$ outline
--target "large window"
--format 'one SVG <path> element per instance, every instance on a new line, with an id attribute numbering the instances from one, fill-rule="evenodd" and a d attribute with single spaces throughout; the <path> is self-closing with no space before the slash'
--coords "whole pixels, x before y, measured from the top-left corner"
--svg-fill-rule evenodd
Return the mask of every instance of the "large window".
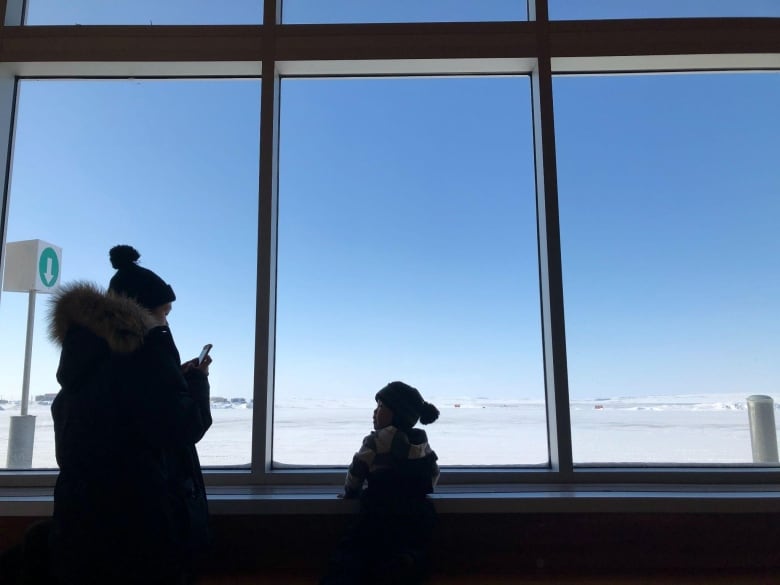
<path id="1" fill-rule="evenodd" d="M 777 461 L 755 458 L 749 396 L 778 398 L 779 222 L 778 196 L 780 17 L 776 2 L 577 2 L 521 0 L 399 2 L 287 0 L 136 2 L 3 0 L 0 61 L 0 245 L 38 238 L 62 248 L 61 281 L 91 280 L 105 287 L 112 273 L 106 253 L 117 242 L 136 245 L 144 262 L 174 284 L 178 297 L 170 322 L 183 358 L 213 342 L 212 403 L 215 424 L 198 447 L 211 485 L 322 484 L 337 490 L 350 458 L 370 428 L 376 390 L 397 378 L 416 386 L 443 414 L 427 431 L 444 468 L 441 484 L 498 484 L 777 483 Z M 45 331 L 46 296 L 37 296 L 28 409 L 37 419 L 32 469 L 0 472 L 0 484 L 50 485 L 56 475 L 49 408 L 58 356 Z M 21 411 L 28 296 L 4 290 L 0 296 L 0 468 L 5 465 L 10 419 Z M 763 417 L 762 438 L 776 447 L 775 425 Z"/>
<path id="2" fill-rule="evenodd" d="M 442 411 L 441 420 L 426 429 L 444 464 L 546 464 L 548 459 L 544 410 L 529 83 L 527 77 L 493 78 L 322 80 L 286 80 L 282 82 L 281 123 L 274 460 L 289 464 L 346 464 L 370 428 L 375 393 L 386 383 L 398 378 L 415 386 Z M 515 441 L 519 427 L 524 440 Z"/>
<path id="3" fill-rule="evenodd" d="M 114 272 L 108 260 L 108 249 L 117 244 L 132 244 L 142 253 L 141 262 L 171 283 L 178 296 L 169 320 L 183 359 L 196 356 L 204 342 L 212 342 L 215 364 L 211 378 L 215 398 L 237 399 L 232 410 L 214 408 L 215 424 L 198 449 L 205 465 L 244 465 L 250 462 L 252 386 L 257 235 L 258 117 L 259 82 L 255 80 L 183 81 L 28 81 L 20 82 L 7 237 L 8 242 L 40 239 L 62 248 L 61 284 L 87 280 L 105 288 Z M 29 414 L 36 416 L 33 467 L 55 468 L 50 403 L 58 388 L 55 377 L 59 353 L 47 337 L 48 295 L 40 294 L 36 303 L 29 388 Z M 3 292 L 0 307 L 0 351 L 5 357 L 0 379 L 0 465 L 5 465 L 10 417 L 21 414 L 28 293 Z"/>
<path id="4" fill-rule="evenodd" d="M 780 198 L 780 171 L 774 161 L 780 148 L 780 121 L 774 113 L 780 96 L 780 76 L 774 73 L 570 78 L 557 78 L 555 83 L 556 127 L 574 460 L 579 463 L 752 463 L 748 400 L 751 395 L 776 395 L 780 369 L 777 329 L 780 306 Z"/>

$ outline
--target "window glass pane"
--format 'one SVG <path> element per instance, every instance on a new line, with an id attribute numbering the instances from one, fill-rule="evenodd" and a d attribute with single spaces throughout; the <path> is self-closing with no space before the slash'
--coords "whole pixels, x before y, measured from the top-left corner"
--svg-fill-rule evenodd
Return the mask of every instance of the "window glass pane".
<path id="1" fill-rule="evenodd" d="M 116 244 L 131 244 L 141 252 L 141 263 L 173 285 L 177 298 L 168 320 L 183 361 L 198 355 L 204 343 L 212 342 L 211 395 L 240 399 L 229 409 L 213 409 L 214 424 L 198 446 L 203 465 L 247 465 L 251 452 L 251 409 L 246 408 L 252 395 L 257 232 L 259 80 L 169 81 L 25 81 L 20 83 L 7 240 L 11 242 L 40 239 L 62 248 L 61 283 L 87 280 L 106 288 L 114 272 L 107 253 Z M 29 414 L 36 415 L 33 467 L 55 467 L 50 400 L 59 387 L 55 377 L 60 351 L 48 338 L 46 328 L 50 295 L 39 294 L 36 301 L 31 365 Z M 3 356 L 0 385 L 0 465 L 5 467 L 10 417 L 21 413 L 28 293 L 3 291 L 0 301 L 0 352 Z"/>
<path id="2" fill-rule="evenodd" d="M 438 422 L 424 427 L 443 464 L 542 464 L 548 461 L 542 370 L 529 83 L 527 78 L 288 80 L 282 81 L 276 370 L 273 456 L 278 463 L 346 465 L 371 429 L 375 392 L 394 379 L 413 385 L 442 412 Z"/>
<path id="3" fill-rule="evenodd" d="M 477 2 L 470 0 L 427 0 L 423 2 L 416 0 L 398 0 L 391 2 L 379 0 L 283 0 L 282 19 L 284 23 L 368 23 L 391 22 L 447 22 L 527 20 L 526 0 L 481 0 Z"/>
<path id="4" fill-rule="evenodd" d="M 780 4 L 775 0 L 596 0 L 588 0 L 573 2 L 569 0 L 549 0 L 550 18 L 567 20 L 586 19 L 658 18 L 719 17 L 780 17 Z"/>
<path id="5" fill-rule="evenodd" d="M 227 3 L 216 0 L 91 0 L 27 0 L 26 25 L 163 25 L 258 24 L 262 22 L 262 0 L 231 0 Z"/>
<path id="6" fill-rule="evenodd" d="M 566 323 L 574 457 L 577 463 L 601 462 L 747 464 L 752 462 L 747 397 L 765 394 L 778 400 L 780 329 L 780 213 L 778 153 L 780 149 L 780 119 L 777 115 L 780 77 L 775 73 L 557 78 L 554 85 Z"/>

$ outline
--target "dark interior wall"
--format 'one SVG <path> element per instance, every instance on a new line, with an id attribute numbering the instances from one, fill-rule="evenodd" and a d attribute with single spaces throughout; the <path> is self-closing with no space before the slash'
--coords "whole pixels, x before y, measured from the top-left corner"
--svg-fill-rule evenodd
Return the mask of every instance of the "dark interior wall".
<path id="1" fill-rule="evenodd" d="M 780 514 L 625 514 L 444 514 L 440 515 L 432 552 L 436 570 L 443 573 L 532 571 L 541 568 L 553 570 L 583 569 L 602 570 L 671 569 L 780 568 Z M 341 515 L 224 515 L 211 518 L 215 540 L 212 553 L 203 561 L 208 572 L 276 568 L 321 569 L 352 517 Z M 35 518 L 0 517 L 0 545 L 4 549 L 21 539 L 24 530 Z"/>
<path id="2" fill-rule="evenodd" d="M 777 549 L 780 515 L 701 514 L 601 514 L 488 515 L 442 515 L 437 538 L 436 553 L 442 567 L 454 566 L 466 571 L 478 571 L 488 566 L 504 571 L 527 568 L 616 570 L 643 568 L 649 569 L 734 568 L 780 567 L 780 554 Z M 476 555 L 469 555 L 470 550 L 479 551 Z"/>
<path id="3" fill-rule="evenodd" d="M 780 514 L 489 514 L 441 514 L 435 535 L 433 552 L 435 567 L 442 572 L 502 571 L 581 568 L 610 570 L 644 568 L 733 568 L 780 567 Z M 232 559 L 236 568 L 269 566 L 318 568 L 322 566 L 352 517 L 337 515 L 285 516 L 223 516 L 214 518 L 215 546 L 212 562 L 222 566 L 223 559 Z"/>

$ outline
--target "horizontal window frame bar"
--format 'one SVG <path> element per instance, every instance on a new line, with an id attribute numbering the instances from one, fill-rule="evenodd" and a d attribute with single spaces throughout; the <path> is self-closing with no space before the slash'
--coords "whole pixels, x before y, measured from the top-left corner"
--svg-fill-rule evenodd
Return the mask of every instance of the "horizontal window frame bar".
<path id="1" fill-rule="evenodd" d="M 262 64 L 258 62 L 223 62 L 217 65 L 213 62 L 94 62 L 0 62 L 0 76 L 31 80 L 42 79 L 62 80 L 159 79 L 237 79 L 262 77 Z M 480 76 L 529 76 L 535 67 L 536 59 L 460 59 L 456 60 L 434 60 L 374 61 L 364 60 L 276 62 L 281 78 L 463 77 Z M 625 57 L 584 57 L 557 59 L 552 60 L 552 76 L 573 75 L 684 74 L 709 73 L 747 73 L 761 71 L 780 71 L 780 52 L 772 54 L 693 55 Z"/>
<path id="2" fill-rule="evenodd" d="M 353 59 L 357 54 L 362 59 L 373 60 L 460 59 L 465 58 L 488 59 L 515 58 L 530 58 L 535 55 L 538 24 L 531 22 L 477 22 L 471 23 L 316 25 L 280 25 L 275 32 L 276 46 L 276 60 L 281 61 L 336 61 Z"/>
<path id="3" fill-rule="evenodd" d="M 261 61 L 264 45 L 264 36 L 261 26 L 226 25 L 222 26 L 84 26 L 6 27 L 2 28 L 2 44 L 0 48 L 0 60 L 11 62 L 54 62 L 105 61 L 110 62 L 133 61 L 178 61 L 189 62 L 212 61 Z"/>
<path id="4" fill-rule="evenodd" d="M 464 58 L 442 59 L 407 59 L 335 60 L 277 61 L 276 66 L 280 76 L 284 78 L 351 77 L 411 77 L 424 76 L 428 77 L 451 76 L 529 76 L 536 63 L 536 59 L 531 57 L 523 58 Z"/>
<path id="5" fill-rule="evenodd" d="M 136 80 L 185 79 L 200 80 L 223 79 L 260 79 L 262 75 L 261 62 L 222 61 L 217 68 L 214 62 L 157 61 L 139 62 L 128 62 L 84 61 L 77 62 L 0 62 L 0 76 L 15 77 L 21 80 Z"/>
<path id="6" fill-rule="evenodd" d="M 552 22 L 545 28 L 533 22 L 501 23 L 458 23 L 367 25 L 304 25 L 144 26 L 88 26 L 4 27 L 0 32 L 0 71 L 19 76 L 104 77 L 185 75 L 213 77 L 259 75 L 262 60 L 274 59 L 281 74 L 300 76 L 394 74 L 529 74 L 538 55 L 537 37 L 548 31 L 552 73 L 602 73 L 632 71 L 686 71 L 698 69 L 772 69 L 778 67 L 780 48 L 780 18 L 762 19 L 689 19 Z"/>
<path id="7" fill-rule="evenodd" d="M 640 19 L 569 21 L 549 22 L 551 57 L 588 56 L 620 56 L 777 53 L 780 46 L 780 18 L 685 18 L 681 19 Z"/>
<path id="8" fill-rule="evenodd" d="M 735 466 L 728 468 L 710 466 L 650 467 L 596 467 L 586 468 L 576 467 L 572 472 L 560 472 L 545 468 L 536 469 L 529 467 L 517 468 L 445 466 L 442 470 L 439 486 L 489 485 L 515 489 L 518 485 L 538 485 L 543 484 L 565 490 L 574 485 L 610 485 L 625 490 L 628 486 L 649 485 L 667 488 L 671 486 L 695 486 L 713 484 L 756 488 L 780 484 L 780 469 Z M 302 468 L 267 471 L 259 475 L 248 467 L 228 469 L 204 467 L 204 475 L 208 486 L 272 486 L 291 489 L 297 486 L 326 485 L 338 488 L 342 487 L 347 467 Z M 1 470 L 0 475 L 0 488 L 14 488 L 54 487 L 58 470 Z"/>
<path id="9" fill-rule="evenodd" d="M 552 60 L 553 76 L 577 74 L 584 75 L 640 74 L 688 74 L 725 72 L 723 73 L 765 71 L 780 71 L 780 53 L 711 53 L 709 54 L 689 54 L 626 56 L 558 57 Z"/>
<path id="10" fill-rule="evenodd" d="M 776 486 L 756 488 L 725 487 L 721 485 L 703 485 L 665 488 L 649 485 L 623 487 L 575 485 L 563 489 L 554 485 L 527 486 L 509 489 L 505 486 L 469 485 L 451 489 L 444 488 L 429 496 L 440 514 L 566 514 L 655 513 L 678 514 L 747 514 L 780 512 L 780 491 Z M 337 490 L 327 485 L 313 485 L 302 487 L 212 487 L 208 489 L 210 512 L 215 515 L 236 515 L 349 514 L 358 512 L 358 500 L 339 500 Z M 49 488 L 22 489 L 16 488 L 0 488 L 0 517 L 30 517 L 51 515 L 53 507 L 53 490 Z"/>

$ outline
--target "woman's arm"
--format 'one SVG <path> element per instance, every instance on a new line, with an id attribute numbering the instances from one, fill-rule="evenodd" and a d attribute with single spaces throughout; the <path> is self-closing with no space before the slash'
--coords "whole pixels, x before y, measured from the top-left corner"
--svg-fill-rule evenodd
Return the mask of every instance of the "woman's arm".
<path id="1" fill-rule="evenodd" d="M 158 445 L 183 444 L 194 444 L 201 439 L 212 423 L 209 405 L 209 382 L 204 372 L 197 369 L 183 373 L 178 354 L 169 330 L 163 326 L 153 330 L 148 334 L 143 347 L 131 357 L 129 366 L 134 370 L 133 381 L 127 391 L 133 394 L 133 409 L 145 440 Z"/>

